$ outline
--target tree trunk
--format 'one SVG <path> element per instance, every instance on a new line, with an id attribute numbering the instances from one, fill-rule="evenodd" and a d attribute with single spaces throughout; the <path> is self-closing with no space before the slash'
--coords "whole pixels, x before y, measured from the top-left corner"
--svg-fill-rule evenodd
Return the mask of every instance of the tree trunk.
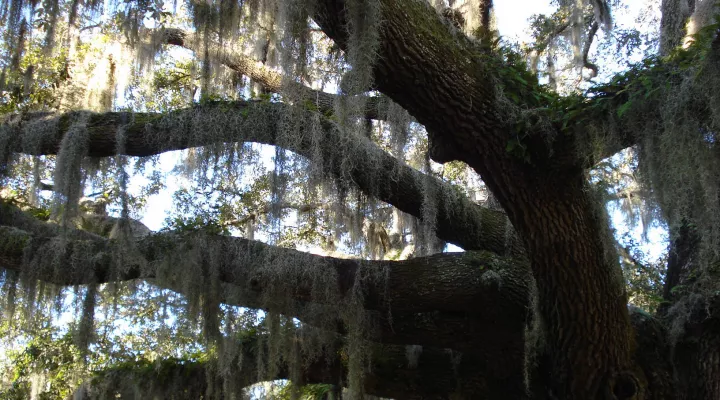
<path id="1" fill-rule="evenodd" d="M 627 311 L 623 277 L 611 244 L 606 220 L 580 173 L 568 173 L 553 177 L 530 177 L 527 187 L 517 186 L 517 177 L 513 177 L 516 184 L 512 191 L 499 187 L 498 193 L 527 248 L 538 290 L 539 308 L 545 327 L 545 354 L 548 359 L 552 378 L 551 386 L 555 396 L 570 399 L 630 399 L 640 390 L 638 382 L 632 371 L 631 354 L 634 344 Z"/>
<path id="2" fill-rule="evenodd" d="M 687 305 L 690 309 L 685 310 L 689 315 L 677 315 L 675 323 L 683 326 L 675 328 L 683 330 L 673 347 L 673 359 L 678 396 L 679 400 L 693 400 L 716 399 L 720 398 L 720 295 L 717 294 L 709 299 L 698 297 L 694 302 Z"/>

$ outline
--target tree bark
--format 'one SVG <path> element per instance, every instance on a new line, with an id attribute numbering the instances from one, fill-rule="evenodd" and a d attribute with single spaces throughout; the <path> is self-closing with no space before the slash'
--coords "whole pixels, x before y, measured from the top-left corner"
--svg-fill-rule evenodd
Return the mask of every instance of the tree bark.
<path id="1" fill-rule="evenodd" d="M 506 66 L 495 55 L 461 37 L 441 21 L 437 13 L 423 2 L 401 1 L 383 1 L 383 21 L 378 59 L 374 69 L 376 87 L 406 109 L 426 127 L 433 146 L 443 149 L 431 155 L 439 162 L 455 159 L 464 160 L 479 173 L 503 206 L 527 248 L 539 294 L 539 310 L 545 326 L 546 353 L 553 376 L 551 387 L 557 397 L 574 399 L 630 398 L 640 390 L 631 371 L 632 336 L 619 264 L 608 255 L 607 230 L 588 191 L 581 162 L 559 136 L 551 147 L 538 140 L 540 135 L 552 132 L 526 132 L 532 157 L 530 163 L 507 152 L 506 146 L 514 127 L 503 120 L 502 104 L 498 97 L 495 68 Z M 320 2 L 315 19 L 326 34 L 342 46 L 348 45 L 340 1 Z"/>
<path id="2" fill-rule="evenodd" d="M 259 367 L 258 354 L 267 354 L 268 342 L 259 335 L 236 343 L 225 340 L 224 348 L 229 351 L 228 346 L 237 346 L 239 350 L 236 359 L 223 361 L 223 368 L 214 360 L 203 362 L 183 362 L 161 361 L 156 364 L 126 365 L 102 371 L 86 382 L 78 391 L 93 399 L 114 398 L 118 393 L 123 398 L 131 398 L 138 392 L 145 398 L 154 398 L 196 399 L 208 397 L 208 393 L 239 394 L 241 389 L 258 382 L 295 378 L 302 384 L 332 384 L 341 387 L 347 380 L 347 369 L 341 360 L 339 343 L 332 357 L 322 357 L 301 368 L 299 379 L 292 363 L 283 359 L 274 371 Z M 367 394 L 397 399 L 450 399 L 455 397 L 500 399 L 512 394 L 516 388 L 498 385 L 495 376 L 485 375 L 479 382 L 476 375 L 471 378 L 477 382 L 468 381 L 468 372 L 477 373 L 473 364 L 486 362 L 470 357 L 463 357 L 446 349 L 424 348 L 415 349 L 416 355 L 408 355 L 408 349 L 403 346 L 375 345 L 370 350 L 371 367 L 364 381 L 363 391 Z M 242 359 L 242 369 L 237 369 L 238 359 Z M 218 370 L 225 371 L 217 375 Z"/>
<path id="3" fill-rule="evenodd" d="M 263 63 L 241 53 L 229 51 L 218 43 L 213 42 L 207 45 L 209 56 L 232 70 L 249 77 L 254 81 L 262 85 L 267 92 L 274 93 L 281 93 L 288 91 L 301 98 L 293 101 L 305 100 L 316 106 L 322 113 L 334 113 L 338 96 L 328 93 L 312 89 L 297 82 L 285 78 L 279 73 L 267 67 Z M 159 42 L 182 47 L 197 53 L 203 52 L 206 45 L 194 34 L 178 29 L 167 28 L 151 33 L 159 37 Z M 363 102 L 365 109 L 364 118 L 377 120 L 383 119 L 386 113 L 383 109 L 383 99 L 379 97 L 367 97 Z"/>
<path id="4" fill-rule="evenodd" d="M 499 373 L 492 368 L 503 362 L 503 358 L 486 358 L 482 356 L 429 347 L 412 347 L 376 344 L 371 346 L 371 367 L 364 383 L 364 393 L 398 399 L 445 399 L 458 398 L 517 399 L 527 396 L 525 386 L 522 382 Z M 257 382 L 291 378 L 292 367 L 284 359 L 274 371 L 258 369 L 257 354 L 267 354 L 267 350 L 258 351 L 259 347 L 267 348 L 267 342 L 260 335 L 237 342 L 225 339 L 223 349 L 233 352 L 228 346 L 238 346 L 238 357 L 243 357 L 242 369 L 238 370 L 236 360 L 225 360 L 223 364 L 231 367 L 219 376 L 211 372 L 212 379 L 208 381 L 206 372 L 218 370 L 217 361 L 176 363 L 172 361 L 161 361 L 157 365 L 123 366 L 102 371 L 79 389 L 104 399 L 115 393 L 130 393 L 138 389 L 145 397 L 189 394 L 187 399 L 195 399 L 207 393 L 208 386 L 231 388 L 231 393 Z M 648 390 L 644 393 L 646 398 L 674 400 L 669 362 L 669 352 L 662 324 L 641 310 L 631 309 L 632 324 L 636 329 L 639 346 L 634 355 L 642 367 Z M 303 367 L 300 379 L 301 384 L 324 383 L 342 386 L 348 371 L 339 358 L 327 358 L 321 357 Z M 534 399 L 550 399 L 542 387 L 535 394 Z M 537 371 L 533 369 L 528 374 L 537 375 Z"/>
<path id="5" fill-rule="evenodd" d="M 448 184 L 408 167 L 367 140 L 359 137 L 346 137 L 328 120 L 311 111 L 300 111 L 302 115 L 292 117 L 292 107 L 279 103 L 238 101 L 234 102 L 220 102 L 177 111 L 167 115 L 140 113 L 116 113 L 90 114 L 87 127 L 89 135 L 88 155 L 97 158 L 117 155 L 117 131 L 121 128 L 125 129 L 124 154 L 132 156 L 149 156 L 168 151 L 221 143 L 253 142 L 279 146 L 318 162 L 324 172 L 337 178 L 351 178 L 353 184 L 366 193 L 420 219 L 424 218 L 423 203 L 427 193 L 433 194 L 435 203 L 435 233 L 441 240 L 455 244 L 467 250 L 487 250 L 499 254 L 523 256 L 524 250 L 507 218 L 503 213 L 478 206 Z M 9 116 L 1 127 L 8 137 L 7 147 L 11 152 L 33 154 L 57 154 L 62 140 L 76 114 L 33 113 L 21 117 Z M 323 136 L 310 141 L 311 133 L 304 134 L 305 140 L 289 141 L 281 139 L 282 122 L 289 118 L 297 118 L 294 123 L 311 123 L 318 117 L 322 124 Z M 224 132 L 220 137 L 207 133 L 218 131 Z"/>
<path id="6" fill-rule="evenodd" d="M 317 318 L 312 314 L 320 309 L 326 316 L 341 315 L 337 307 L 361 288 L 363 305 L 377 329 L 372 340 L 397 344 L 414 344 L 467 351 L 498 357 L 504 352 L 508 359 L 522 360 L 524 348 L 523 330 L 529 318 L 529 297 L 533 284 L 523 260 L 500 257 L 488 252 L 471 252 L 439 255 L 402 261 L 367 261 L 330 258 L 271 246 L 241 238 L 208 235 L 201 232 L 162 233 L 138 239 L 135 243 L 106 239 L 86 232 L 36 221 L 9 205 L 0 206 L 0 226 L 0 267 L 20 272 L 25 281 L 39 280 L 63 286 L 145 279 L 192 296 L 192 288 L 181 277 L 191 272 L 178 270 L 188 260 L 214 260 L 207 267 L 218 282 L 226 287 L 221 302 L 255 308 L 270 309 L 335 331 L 339 317 Z M 276 271 L 274 260 L 292 260 L 293 266 Z M 318 281 L 318 276 L 334 277 L 334 281 Z M 233 255 L 218 260 L 215 254 Z M 210 278 L 199 276 L 193 279 L 201 282 Z M 89 265 L 81 265 L 78 260 L 88 260 Z M 491 331 L 484 328 L 491 324 L 496 328 Z M 48 245 L 55 254 L 47 255 Z"/>
<path id="7" fill-rule="evenodd" d="M 705 296 L 697 294 L 687 296 L 681 300 L 681 304 L 674 310 L 679 315 L 674 315 L 672 336 L 676 337 L 673 349 L 673 362 L 675 369 L 675 382 L 677 386 L 678 399 L 687 400 L 716 399 L 720 394 L 720 294 L 715 293 Z"/>

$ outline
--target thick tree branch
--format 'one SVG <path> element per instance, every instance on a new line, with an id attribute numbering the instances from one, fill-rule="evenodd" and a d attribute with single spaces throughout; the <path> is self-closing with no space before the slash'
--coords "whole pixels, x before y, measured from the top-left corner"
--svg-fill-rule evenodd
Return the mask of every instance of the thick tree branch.
<path id="1" fill-rule="evenodd" d="M 378 89 L 403 107 L 427 128 L 431 141 L 433 159 L 440 162 L 456 159 L 463 155 L 492 152 L 501 142 L 504 150 L 506 140 L 495 99 L 495 86 L 492 78 L 496 73 L 489 69 L 489 60 L 497 60 L 494 55 L 466 37 L 445 20 L 426 2 L 414 1 L 380 1 L 382 9 L 382 23 L 380 27 L 380 43 L 374 69 L 374 80 Z M 350 47 L 344 2 L 335 0 L 319 1 L 313 17 L 326 35 L 346 50 Z M 474 135 L 466 136 L 470 130 Z"/>
<path id="2" fill-rule="evenodd" d="M 513 183 L 525 173 L 523 161 L 505 151 L 508 141 L 517 136 L 514 125 L 519 117 L 518 110 L 550 106 L 537 103 L 533 96 L 539 88 L 513 79 L 511 74 L 499 74 L 501 70 L 518 68 L 494 53 L 488 44 L 474 42 L 450 27 L 426 2 L 382 0 L 383 18 L 380 47 L 374 70 L 375 84 L 378 90 L 402 106 L 428 129 L 432 158 L 438 162 L 463 160 L 475 169 L 502 202 L 504 188 L 510 185 L 500 179 L 504 175 L 513 175 Z M 638 138 L 622 124 L 626 122 L 614 114 L 617 108 L 593 107 L 600 99 L 594 98 L 579 106 L 588 112 L 575 113 L 583 118 L 583 131 L 571 135 L 561 132 L 562 121 L 551 121 L 541 130 L 531 119 L 528 131 L 522 133 L 535 167 L 566 169 L 590 168 L 600 160 L 637 143 Z M 345 49 L 349 47 L 343 1 L 327 0 L 319 3 L 314 18 L 328 36 Z M 517 104 L 509 107 L 507 97 L 511 91 L 518 99 Z M 558 29 L 568 28 L 563 22 Z M 553 137 L 551 146 L 546 140 Z M 508 111 L 514 106 L 519 107 L 514 111 Z"/>
<path id="3" fill-rule="evenodd" d="M 226 343 L 224 347 L 235 346 L 239 347 L 236 359 L 223 361 L 224 368 L 219 368 L 217 360 L 198 362 L 161 361 L 155 364 L 125 365 L 99 372 L 79 389 L 92 398 L 115 398 L 118 393 L 123 398 L 132 398 L 139 393 L 145 398 L 165 398 L 182 391 L 187 399 L 203 398 L 210 383 L 215 389 L 226 388 L 225 395 L 233 393 L 239 395 L 240 389 L 259 382 L 281 379 L 298 379 L 297 384 L 311 384 L 324 383 L 342 386 L 343 382 L 347 383 L 347 366 L 341 359 L 341 347 L 329 352 L 331 356 L 318 358 L 294 371 L 289 360 L 282 359 L 272 368 L 259 369 L 258 354 L 268 354 L 267 341 L 259 337 L 250 337 L 236 343 Z M 458 363 L 459 355 L 442 349 L 424 348 L 414 349 L 418 358 L 408 357 L 408 350 L 403 346 L 373 345 L 370 349 L 369 359 L 371 364 L 363 381 L 365 393 L 377 396 L 405 399 L 445 398 L 462 387 L 457 382 L 467 373 L 463 368 L 472 361 L 463 359 Z M 493 387 L 492 382 L 488 382 L 487 393 L 472 393 L 473 396 L 497 398 L 498 394 L 489 392 Z"/>
<path id="4" fill-rule="evenodd" d="M 179 391 L 189 394 L 187 398 L 198 398 L 205 394 L 208 383 L 235 391 L 257 382 L 279 379 L 297 379 L 299 384 L 327 383 L 337 385 L 347 381 L 346 365 L 340 361 L 340 351 L 329 352 L 337 357 L 320 357 L 302 368 L 299 376 L 292 376 L 287 360 L 281 359 L 274 371 L 258 371 L 257 354 L 268 354 L 267 343 L 254 336 L 237 343 L 225 342 L 224 347 L 238 346 L 238 357 L 242 357 L 242 369 L 238 370 L 236 360 L 225 360 L 225 374 L 211 373 L 213 380 L 208 380 L 207 370 L 218 371 L 216 361 L 200 362 L 178 362 L 163 360 L 149 367 L 145 364 L 130 369 L 127 365 L 102 371 L 80 388 L 87 394 L 109 398 L 118 393 L 135 395 L 137 389 L 146 397 L 162 396 Z M 365 392 L 372 395 L 407 399 L 449 398 L 452 392 L 492 399 L 520 398 L 525 385 L 519 384 L 514 394 L 507 378 L 485 370 L 484 365 L 495 365 L 500 359 L 484 360 L 472 354 L 452 352 L 448 350 L 416 346 L 411 347 L 375 344 L 370 346 L 369 358 L 371 365 L 364 380 Z M 631 307 L 630 314 L 638 347 L 635 357 L 642 368 L 652 398 L 674 399 L 668 346 L 665 330 L 659 322 L 641 310 Z M 485 392 L 463 392 L 462 382 L 482 380 Z"/>
<path id="5" fill-rule="evenodd" d="M 458 348 L 465 343 L 475 343 L 474 352 L 500 356 L 501 349 L 509 359 L 511 348 L 520 359 L 523 347 L 522 332 L 528 313 L 528 301 L 532 283 L 527 266 L 521 261 L 502 258 L 486 252 L 471 252 L 439 255 L 402 261 L 367 261 L 329 258 L 271 246 L 239 238 L 207 235 L 200 232 L 157 234 L 131 242 L 112 240 L 67 227 L 62 235 L 60 226 L 35 220 L 6 203 L 0 209 L 0 267 L 18 271 L 28 280 L 36 279 L 59 285 L 76 285 L 150 278 L 160 285 L 191 295 L 214 281 L 228 288 L 224 301 L 242 306 L 274 310 L 283 314 L 310 318 L 309 324 L 326 325 L 339 316 L 338 306 L 361 290 L 363 294 L 362 304 L 379 329 L 377 340 L 394 343 L 408 343 Z M 484 338 L 483 346 L 476 345 L 478 338 Z M 186 279 L 193 270 L 200 275 Z M 485 329 L 491 323 L 495 330 Z M 317 319 L 318 312 L 326 316 Z"/>
<path id="6" fill-rule="evenodd" d="M 500 304 L 506 303 L 492 297 L 499 295 L 497 289 L 503 274 L 524 286 L 521 277 L 526 271 L 520 268 L 519 277 L 513 272 L 514 264 L 489 253 L 452 253 L 400 261 L 367 261 L 324 257 L 289 249 L 278 248 L 258 242 L 229 236 L 212 236 L 200 232 L 182 233 L 168 232 L 155 234 L 129 246 L 128 250 L 134 249 L 141 258 L 119 268 L 109 257 L 124 243 L 69 228 L 73 235 L 63 239 L 59 226 L 40 222 L 36 224 L 10 210 L 3 210 L 3 224 L 16 222 L 18 227 L 4 225 L 1 235 L 6 268 L 23 271 L 26 266 L 37 265 L 42 269 L 26 272 L 36 274 L 38 279 L 62 286 L 111 282 L 115 280 L 146 279 L 158 278 L 162 264 L 173 259 L 190 259 L 197 246 L 204 246 L 203 250 L 217 249 L 222 254 L 234 254 L 233 260 L 221 260 L 214 265 L 220 282 L 245 288 L 259 299 L 266 288 L 279 285 L 278 291 L 301 301 L 322 303 L 330 299 L 323 299 L 313 292 L 313 276 L 302 276 L 309 271 L 336 276 L 337 296 L 350 296 L 357 275 L 375 272 L 386 274 L 382 279 L 368 279 L 364 307 L 373 310 L 385 310 L 391 303 L 393 312 L 408 313 L 437 311 L 458 312 L 476 312 L 474 303 L 479 300 Z M 76 270 L 77 274 L 57 274 L 39 258 L 41 249 L 48 244 L 63 245 L 68 257 L 81 250 L 79 246 L 88 246 L 91 271 Z M 294 266 L 286 271 L 278 271 L 279 277 L 266 276 L 263 269 L 270 260 L 294 260 Z M 524 289 L 507 288 L 511 298 Z M 488 280 L 488 289 L 478 284 Z M 58 256 L 64 257 L 60 250 Z"/>
<path id="7" fill-rule="evenodd" d="M 406 166 L 364 138 L 344 136 L 333 123 L 315 113 L 280 103 L 238 101 L 203 105 L 165 115 L 141 113 L 117 113 L 89 114 L 87 128 L 89 136 L 88 156 L 105 157 L 117 154 L 117 131 L 122 128 L 125 134 L 124 154 L 132 156 L 148 156 L 168 151 L 221 143 L 252 142 L 279 146 L 309 158 L 319 164 L 324 173 L 355 185 L 364 192 L 418 218 L 434 218 L 436 234 L 439 238 L 468 250 L 488 250 L 500 254 L 523 254 L 523 249 L 505 215 L 476 205 L 449 185 Z M 57 154 L 63 137 L 79 114 L 34 113 L 22 116 L 10 116 L 1 127 L 6 136 L 9 151 L 33 154 Z M 288 140 L 285 131 L 289 124 L 297 124 L 302 140 Z M 428 202 L 437 206 L 429 215 L 424 207 Z"/>
<path id="8" fill-rule="evenodd" d="M 212 59 L 241 74 L 247 76 L 256 82 L 262 85 L 267 92 L 276 93 L 289 92 L 300 98 L 313 104 L 323 113 L 334 113 L 334 109 L 338 95 L 328 93 L 312 89 L 300 83 L 286 79 L 279 73 L 267 67 L 260 62 L 239 52 L 229 51 L 227 47 L 214 42 L 209 45 L 207 50 L 209 55 Z M 183 47 L 199 54 L 205 52 L 205 45 L 202 39 L 197 35 L 178 29 L 169 28 L 160 30 L 154 33 L 158 42 Z M 382 106 L 380 97 L 368 97 L 365 102 L 365 118 L 374 119 L 383 119 L 385 112 L 381 110 Z"/>

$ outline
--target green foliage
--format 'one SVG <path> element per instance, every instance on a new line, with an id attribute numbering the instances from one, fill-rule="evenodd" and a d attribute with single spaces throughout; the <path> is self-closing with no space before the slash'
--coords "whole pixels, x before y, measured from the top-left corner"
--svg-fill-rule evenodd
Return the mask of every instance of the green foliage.
<path id="1" fill-rule="evenodd" d="M 132 372 L 134 378 L 140 381 L 158 380 L 160 383 L 175 377 L 171 374 L 177 370 L 178 365 L 187 366 L 182 370 L 186 375 L 186 377 L 190 377 L 193 369 L 200 367 L 203 363 L 207 362 L 207 358 L 205 354 L 198 353 L 185 358 L 169 357 L 153 360 L 146 358 L 141 358 L 121 362 L 111 365 L 107 368 L 94 373 L 92 378 L 94 382 L 100 382 L 110 374 L 120 371 L 125 371 Z"/>
<path id="2" fill-rule="evenodd" d="M 273 397 L 277 400 L 326 400 L 333 390 L 333 385 L 327 384 L 315 384 L 305 385 L 298 388 L 291 382 L 290 382 L 282 387 Z"/>
<path id="3" fill-rule="evenodd" d="M 39 220 L 46 221 L 50 218 L 51 212 L 50 208 L 39 207 L 31 204 L 25 195 L 17 189 L 7 188 L 0 196 L 0 203 L 6 203 L 10 205 L 18 207 Z"/>
<path id="4" fill-rule="evenodd" d="M 8 355 L 12 361 L 11 370 L 7 372 L 10 383 L 9 387 L 0 387 L 0 398 L 11 400 L 24 400 L 30 398 L 30 393 L 36 391 L 39 395 L 38 399 L 47 400 L 63 399 L 72 395 L 74 389 L 81 381 L 83 377 L 79 372 L 81 371 L 82 359 L 79 349 L 75 346 L 72 334 L 68 333 L 58 336 L 57 328 L 49 328 L 45 327 L 34 331 L 32 337 L 21 351 L 10 351 Z"/>
<path id="5" fill-rule="evenodd" d="M 228 235 L 229 231 L 227 227 L 220 224 L 219 222 L 208 215 L 196 215 L 185 218 L 177 217 L 166 221 L 167 230 L 181 232 L 203 232 L 212 235 Z"/>
<path id="6" fill-rule="evenodd" d="M 665 270 L 667 263 L 667 252 L 663 257 L 651 262 L 643 252 L 639 250 L 638 243 L 627 234 L 621 241 L 621 246 L 624 246 L 622 253 L 626 255 L 621 263 L 627 286 L 626 287 L 629 302 L 652 314 L 656 312 L 663 300 L 662 292 L 663 290 Z"/>
<path id="7" fill-rule="evenodd" d="M 693 36 L 691 46 L 677 48 L 667 56 L 663 57 L 653 56 L 631 66 L 628 70 L 613 77 L 609 82 L 591 87 L 586 94 L 586 98 L 575 98 L 575 102 L 564 105 L 573 111 L 577 110 L 589 119 L 594 118 L 595 113 L 609 112 L 613 111 L 620 119 L 631 110 L 638 107 L 647 108 L 656 107 L 655 101 L 662 99 L 683 80 L 696 78 L 702 75 L 706 68 L 712 68 L 709 58 L 712 54 L 712 42 L 720 26 L 720 21 L 706 26 Z M 583 119 L 577 119 L 575 124 L 583 124 Z"/>
<path id="8" fill-rule="evenodd" d="M 0 83 L 0 115 L 18 111 L 28 111 L 41 110 L 57 106 L 57 87 L 69 78 L 67 66 L 67 52 L 61 51 L 52 57 L 46 55 L 39 40 L 32 40 L 22 58 L 18 69 L 7 69 L 7 65 L 0 64 L 2 68 L 4 81 Z"/>
<path id="9" fill-rule="evenodd" d="M 516 45 L 505 43 L 497 38 L 490 47 L 491 52 L 484 56 L 494 74 L 497 74 L 497 78 L 503 96 L 516 106 L 525 109 L 534 109 L 544 107 L 549 103 L 556 101 L 561 97 L 545 86 L 541 85 L 536 74 L 529 69 L 525 58 Z"/>

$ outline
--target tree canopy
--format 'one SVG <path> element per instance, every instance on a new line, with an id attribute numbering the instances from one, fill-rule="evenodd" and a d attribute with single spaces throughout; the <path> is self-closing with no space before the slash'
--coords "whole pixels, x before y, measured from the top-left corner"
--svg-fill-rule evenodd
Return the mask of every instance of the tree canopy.
<path id="1" fill-rule="evenodd" d="M 0 394 L 12 398 L 243 398 L 256 396 L 300 398 L 699 399 L 720 398 L 720 263 L 720 156 L 716 142 L 720 123 L 719 20 L 712 0 L 662 0 L 637 8 L 618 0 L 552 1 L 553 12 L 529 19 L 530 42 L 519 44 L 499 35 L 492 0 L 211 0 L 207 2 L 14 0 L 1 2 L 0 147 L 0 271 L 4 345 L 11 347 Z M 656 261 L 641 253 L 637 238 L 614 233 L 607 210 L 619 210 L 629 226 L 660 227 L 668 231 L 668 252 Z M 171 191 L 173 207 L 161 230 L 152 231 L 139 220 L 158 211 L 146 206 L 153 196 Z M 256 384 L 282 380 L 281 389 Z M 621 21 L 634 12 L 636 27 Z M 449 244 L 466 251 L 446 254 Z"/>

